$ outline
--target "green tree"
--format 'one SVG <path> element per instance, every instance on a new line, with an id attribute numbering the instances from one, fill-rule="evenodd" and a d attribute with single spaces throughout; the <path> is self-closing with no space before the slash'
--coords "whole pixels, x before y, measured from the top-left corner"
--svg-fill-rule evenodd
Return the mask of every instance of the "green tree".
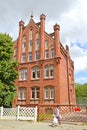
<path id="1" fill-rule="evenodd" d="M 87 104 L 87 83 L 83 84 L 75 84 L 76 88 L 76 95 L 77 103 L 80 104 Z"/>
<path id="2" fill-rule="evenodd" d="M 16 70 L 16 68 L 18 64 L 17 62 L 12 59 L 13 53 L 13 43 L 14 43 L 12 39 L 8 34 L 4 34 L 0 33 L 0 106 L 9 107 L 11 107 L 12 103 L 13 100 L 16 95 L 16 86 L 14 84 L 15 79 L 16 79 L 18 74 Z"/>

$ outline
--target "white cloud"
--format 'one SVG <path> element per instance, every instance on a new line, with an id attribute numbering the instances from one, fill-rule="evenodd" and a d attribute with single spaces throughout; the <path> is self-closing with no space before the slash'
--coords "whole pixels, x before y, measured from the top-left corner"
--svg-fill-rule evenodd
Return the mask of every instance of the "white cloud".
<path id="1" fill-rule="evenodd" d="M 87 50 L 84 50 L 84 49 L 80 47 L 75 44 L 71 47 L 70 51 L 71 49 L 71 54 L 72 58 L 74 61 L 74 67 L 76 72 L 80 71 L 84 70 L 82 71 L 86 71 L 87 69 Z"/>

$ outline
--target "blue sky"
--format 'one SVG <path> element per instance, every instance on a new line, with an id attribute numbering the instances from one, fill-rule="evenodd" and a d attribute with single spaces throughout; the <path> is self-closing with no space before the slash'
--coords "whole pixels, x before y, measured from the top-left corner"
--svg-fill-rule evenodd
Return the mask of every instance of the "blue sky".
<path id="1" fill-rule="evenodd" d="M 31 13 L 33 12 L 34 19 L 35 23 L 39 21 L 39 17 L 43 12 L 46 16 L 46 31 L 49 33 L 53 32 L 53 27 L 57 22 L 60 26 L 60 40 L 64 47 L 65 47 L 66 43 L 69 46 L 70 50 L 71 57 L 74 62 L 75 78 L 75 82 L 80 83 L 87 83 L 87 13 L 86 15 L 87 9 L 87 0 L 42 0 L 44 1 L 38 0 L 23 0 L 25 1 L 19 0 L 1 0 L 0 3 L 0 32 L 3 33 L 5 32 L 11 35 L 14 40 L 18 37 L 19 21 L 22 20 L 25 22 L 25 26 L 29 22 Z"/>

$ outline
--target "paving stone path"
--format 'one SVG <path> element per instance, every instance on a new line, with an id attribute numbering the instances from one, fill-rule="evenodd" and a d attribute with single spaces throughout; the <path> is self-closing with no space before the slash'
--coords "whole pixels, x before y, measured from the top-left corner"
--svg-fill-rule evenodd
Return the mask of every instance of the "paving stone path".
<path id="1" fill-rule="evenodd" d="M 87 124 L 79 123 L 74 124 L 68 123 L 60 125 L 55 125 L 57 126 L 52 127 L 52 124 L 49 122 L 35 122 L 37 123 L 26 121 L 14 121 L 0 120 L 0 130 L 87 130 Z"/>

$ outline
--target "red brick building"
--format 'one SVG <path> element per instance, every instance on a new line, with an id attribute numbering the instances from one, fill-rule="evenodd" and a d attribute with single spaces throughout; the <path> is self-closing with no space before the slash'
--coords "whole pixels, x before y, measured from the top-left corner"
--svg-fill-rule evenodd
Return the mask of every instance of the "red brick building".
<path id="1" fill-rule="evenodd" d="M 32 15 L 29 22 L 26 27 L 25 25 L 24 27 L 24 22 L 22 21 L 19 22 L 19 35 L 14 45 L 14 53 L 13 57 L 18 61 L 19 65 L 18 69 L 19 75 L 19 76 L 15 83 L 17 87 L 17 90 L 18 96 L 15 102 L 14 101 L 14 106 L 19 105 L 27 106 L 30 104 L 36 104 L 40 103 L 47 104 L 74 104 L 76 103 L 75 91 L 74 82 L 74 64 L 70 56 L 69 49 L 69 48 L 66 44 L 66 46 L 65 50 L 64 48 L 60 41 L 60 26 L 56 23 L 53 27 L 54 30 L 53 33 L 49 34 L 45 31 L 45 18 L 46 18 L 44 14 L 40 15 L 40 22 L 36 23 L 34 22 L 33 17 Z"/>

